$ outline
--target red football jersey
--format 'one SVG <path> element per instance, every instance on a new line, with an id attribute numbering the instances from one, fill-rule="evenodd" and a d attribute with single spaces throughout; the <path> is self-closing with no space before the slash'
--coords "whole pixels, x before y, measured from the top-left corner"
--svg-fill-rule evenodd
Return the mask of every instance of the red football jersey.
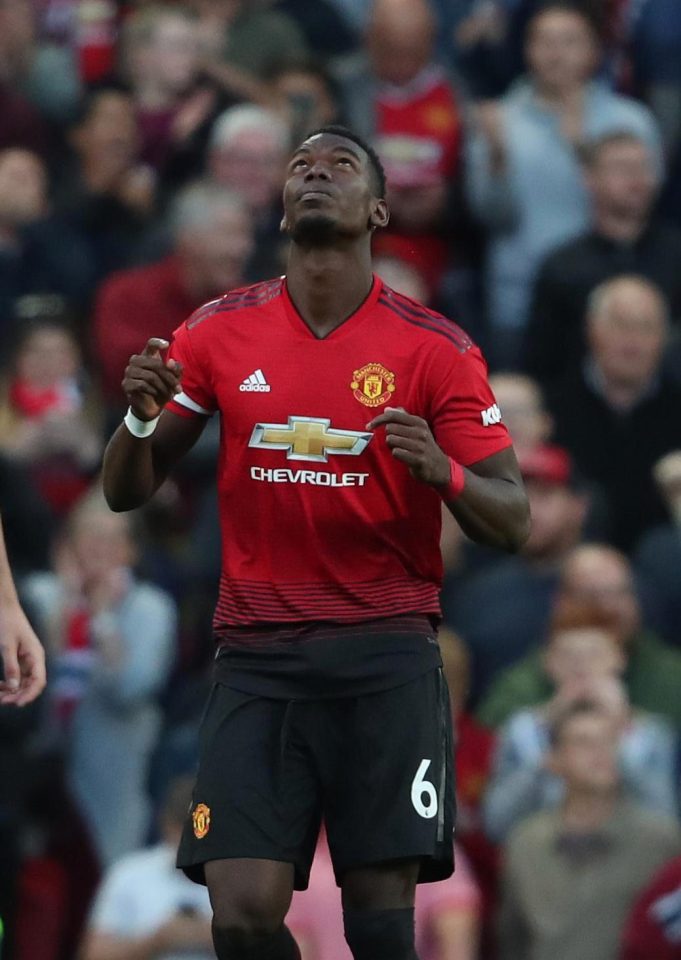
<path id="1" fill-rule="evenodd" d="M 214 629 L 248 625 L 303 621 L 355 622 L 413 612 L 438 614 L 442 567 L 440 551 L 441 499 L 434 489 L 412 478 L 406 466 L 393 457 L 385 441 L 384 430 L 367 431 L 366 424 L 388 406 L 398 406 L 427 420 L 441 448 L 461 464 L 470 465 L 511 445 L 487 380 L 484 359 L 465 333 L 449 320 L 398 294 L 375 278 L 369 295 L 355 313 L 324 339 L 316 338 L 294 307 L 282 278 L 232 292 L 196 311 L 175 333 L 170 355 L 183 364 L 182 392 L 167 407 L 182 416 L 221 415 L 221 447 L 217 477 L 222 535 L 222 573 Z"/>

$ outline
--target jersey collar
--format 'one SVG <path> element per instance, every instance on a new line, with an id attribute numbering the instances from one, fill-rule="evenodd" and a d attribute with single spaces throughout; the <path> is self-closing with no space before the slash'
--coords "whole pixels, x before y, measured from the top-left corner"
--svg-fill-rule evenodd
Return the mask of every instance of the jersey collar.
<path id="1" fill-rule="evenodd" d="M 321 338 L 316 336 L 302 318 L 290 297 L 285 277 L 282 289 L 282 294 L 286 313 L 289 320 L 296 331 L 308 339 L 324 342 L 332 340 L 337 340 L 351 333 L 372 311 L 377 302 L 383 285 L 381 279 L 374 273 L 371 288 L 367 296 L 354 313 L 350 314 L 341 324 L 325 337 Z"/>

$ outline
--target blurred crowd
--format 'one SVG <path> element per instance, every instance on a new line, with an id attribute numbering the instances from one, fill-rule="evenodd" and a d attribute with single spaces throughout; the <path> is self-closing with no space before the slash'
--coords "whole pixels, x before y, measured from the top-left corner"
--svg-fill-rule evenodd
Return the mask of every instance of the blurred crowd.
<path id="1" fill-rule="evenodd" d="M 458 786 L 457 871 L 452 879 L 417 891 L 417 934 L 422 960 L 671 960 L 681 958 L 681 420 L 681 3 L 674 0 L 58 0 L 0 0 L 0 508 L 23 603 L 48 653 L 49 682 L 40 701 L 21 711 L 0 707 L 0 913 L 5 923 L 4 960 L 203 960 L 211 956 L 207 894 L 173 869 L 174 849 L 187 804 L 212 659 L 210 624 L 218 577 L 219 543 L 214 475 L 219 425 L 211 423 L 180 469 L 141 512 L 110 514 L 97 485 L 102 450 L 125 410 L 120 383 L 128 357 L 153 336 L 166 338 L 198 305 L 231 288 L 276 276 L 285 270 L 280 199 L 288 151 L 308 130 L 343 122 L 375 145 L 388 175 L 391 226 L 375 239 L 376 270 L 388 284 L 456 320 L 484 347 L 501 412 L 513 437 L 531 502 L 534 529 L 522 553 L 506 558 L 474 545 L 445 517 L 442 649 L 456 717 Z M 328 852 L 322 837 L 308 893 L 295 895 L 290 921 L 306 960 L 349 960 Z"/>

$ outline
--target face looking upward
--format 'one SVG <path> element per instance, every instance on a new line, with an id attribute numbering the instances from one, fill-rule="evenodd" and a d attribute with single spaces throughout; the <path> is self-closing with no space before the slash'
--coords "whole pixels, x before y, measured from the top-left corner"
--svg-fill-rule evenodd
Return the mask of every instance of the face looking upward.
<path id="1" fill-rule="evenodd" d="M 295 243 L 313 246 L 331 246 L 343 240 L 356 240 L 369 235 L 374 228 L 386 226 L 388 219 L 388 212 L 385 200 L 377 196 L 377 187 L 369 158 L 363 149 L 342 135 L 324 133 L 316 135 L 305 141 L 294 153 L 288 165 L 283 197 L 284 213 L 282 228 Z"/>

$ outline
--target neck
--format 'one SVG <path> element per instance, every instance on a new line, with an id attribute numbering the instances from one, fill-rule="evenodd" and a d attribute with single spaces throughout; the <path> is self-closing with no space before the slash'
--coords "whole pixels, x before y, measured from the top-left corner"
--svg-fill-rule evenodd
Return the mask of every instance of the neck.
<path id="1" fill-rule="evenodd" d="M 147 110 L 161 110 L 171 107 L 174 103 L 176 98 L 164 88 L 161 84 L 151 79 L 140 82 L 136 90 L 136 99 L 138 107 Z"/>
<path id="2" fill-rule="evenodd" d="M 584 84 L 578 83 L 564 87 L 554 87 L 547 85 L 536 83 L 535 88 L 538 99 L 552 109 L 559 111 L 577 107 L 582 103 L 584 92 Z"/>
<path id="3" fill-rule="evenodd" d="M 617 801 L 617 794 L 615 790 L 604 793 L 597 793 L 569 788 L 562 809 L 562 818 L 563 826 L 569 831 L 575 833 L 588 833 L 603 827 L 612 817 Z"/>
<path id="4" fill-rule="evenodd" d="M 345 248 L 335 248 L 303 247 L 295 243 L 291 243 L 287 269 L 287 285 L 290 296 L 302 318 L 316 336 L 321 338 L 332 332 L 357 310 L 369 293 L 372 282 L 372 268 L 369 242 L 361 245 L 355 243 Z"/>
<path id="5" fill-rule="evenodd" d="M 634 243 L 643 234 L 648 219 L 606 210 L 598 210 L 595 219 L 595 229 L 598 234 L 619 243 Z"/>

